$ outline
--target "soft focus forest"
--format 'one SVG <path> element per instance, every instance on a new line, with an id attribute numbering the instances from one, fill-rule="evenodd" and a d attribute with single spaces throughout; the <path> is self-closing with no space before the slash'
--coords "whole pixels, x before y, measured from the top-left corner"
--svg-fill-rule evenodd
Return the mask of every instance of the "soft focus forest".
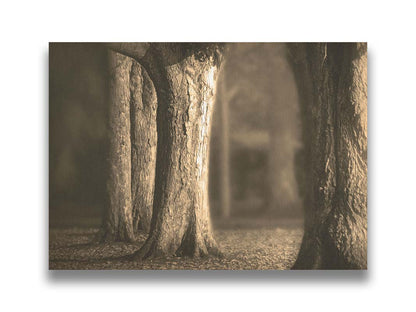
<path id="1" fill-rule="evenodd" d="M 100 44 L 50 43 L 50 180 L 49 226 L 50 269 L 366 269 L 367 260 L 367 44 L 361 43 L 112 43 Z"/>

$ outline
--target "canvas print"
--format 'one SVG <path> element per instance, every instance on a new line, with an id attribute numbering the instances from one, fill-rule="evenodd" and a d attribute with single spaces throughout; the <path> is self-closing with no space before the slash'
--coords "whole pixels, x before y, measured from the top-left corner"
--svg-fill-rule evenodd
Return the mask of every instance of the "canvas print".
<path id="1" fill-rule="evenodd" d="M 54 270 L 171 270 L 367 270 L 367 44 L 359 42 L 269 43 L 220 43 L 184 42 L 112 43 L 49 43 L 49 269 Z"/>

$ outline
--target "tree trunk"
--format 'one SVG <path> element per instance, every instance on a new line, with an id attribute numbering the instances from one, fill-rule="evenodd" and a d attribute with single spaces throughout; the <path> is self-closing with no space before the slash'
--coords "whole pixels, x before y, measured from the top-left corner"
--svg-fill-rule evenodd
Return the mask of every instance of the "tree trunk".
<path id="1" fill-rule="evenodd" d="M 367 265 L 366 249 L 367 245 L 367 214 L 366 210 L 367 192 L 366 174 L 367 168 L 366 154 L 367 146 L 367 79 L 366 68 L 367 60 L 365 44 L 288 44 L 288 50 L 291 58 L 300 97 L 304 146 L 302 152 L 297 157 L 299 167 L 298 178 L 305 208 L 305 232 L 301 247 L 294 269 L 364 269 Z"/>
<path id="2" fill-rule="evenodd" d="M 334 207 L 327 222 L 328 226 L 328 232 L 333 253 L 336 257 L 334 261 L 328 264 L 333 268 L 342 267 L 363 269 L 367 267 L 367 46 L 364 42 L 356 44 L 344 44 L 340 53 L 340 46 L 332 45 L 335 54 L 341 56 L 337 62 L 343 66 L 336 69 L 339 81 L 337 86 L 337 118 L 336 122 L 337 182 L 337 187 Z"/>
<path id="3" fill-rule="evenodd" d="M 221 70 L 221 76 L 219 84 L 219 88 L 217 105 L 219 105 L 220 113 L 220 155 L 219 159 L 220 165 L 220 209 L 222 218 L 229 218 L 231 214 L 231 200 L 230 177 L 230 150 L 229 127 L 229 101 L 230 99 L 227 93 L 225 70 Z"/>
<path id="4" fill-rule="evenodd" d="M 105 223 L 105 240 L 120 241 L 133 241 L 139 231 L 149 232 L 152 210 L 156 154 L 156 111 L 157 101 L 153 85 L 145 70 L 133 59 L 117 52 L 109 51 L 110 63 L 110 112 L 109 116 L 110 130 L 110 150 L 109 165 L 110 171 L 107 185 L 110 201 L 109 209 Z"/>
<path id="5" fill-rule="evenodd" d="M 109 209 L 105 220 L 104 237 L 105 240 L 119 241 L 134 241 L 134 235 L 132 217 L 131 184 L 131 153 L 130 130 L 130 95 L 129 80 L 132 61 L 130 58 L 115 52 L 109 51 L 110 79 L 109 128 L 110 143 L 109 146 L 109 177 L 107 182 L 107 186 L 109 198 Z"/>
<path id="6" fill-rule="evenodd" d="M 153 84 L 146 71 L 142 68 L 140 64 L 133 60 L 130 75 L 131 107 L 130 105 L 131 119 L 131 171 L 132 205 L 133 227 L 136 234 L 140 231 L 149 232 L 150 228 L 153 203 L 155 170 L 156 164 L 156 145 L 157 141 L 156 118 L 157 99 Z"/>
<path id="7" fill-rule="evenodd" d="M 220 53 L 217 45 L 193 44 L 169 44 L 153 44 L 141 62 L 147 70 L 154 83 L 158 98 L 157 125 L 158 136 L 155 187 L 151 232 L 146 242 L 134 256 L 136 258 L 148 258 L 170 256 L 201 256 L 218 253 L 218 249 L 213 237 L 210 219 L 208 197 L 208 154 L 211 120 Z"/>

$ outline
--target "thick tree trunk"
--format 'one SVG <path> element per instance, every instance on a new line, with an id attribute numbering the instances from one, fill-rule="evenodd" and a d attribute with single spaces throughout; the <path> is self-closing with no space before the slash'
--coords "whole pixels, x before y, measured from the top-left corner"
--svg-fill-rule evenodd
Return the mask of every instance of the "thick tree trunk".
<path id="1" fill-rule="evenodd" d="M 109 177 L 107 182 L 107 186 L 109 198 L 109 207 L 104 227 L 104 240 L 127 241 L 134 241 L 134 235 L 132 217 L 131 184 L 131 159 L 130 124 L 130 95 L 129 80 L 132 61 L 130 58 L 115 52 L 109 51 L 110 88 L 109 105 L 109 134 L 110 138 L 109 151 Z"/>
<path id="2" fill-rule="evenodd" d="M 330 262 L 331 267 L 367 268 L 367 47 L 365 43 L 345 44 L 340 52 L 341 47 L 333 45 L 333 53 L 339 56 L 339 63 L 342 67 L 338 69 L 339 81 L 337 86 L 337 118 L 336 122 L 337 186 L 334 207 L 327 222 L 331 245 L 329 247 L 333 249 L 333 253 L 338 261 Z"/>
<path id="3" fill-rule="evenodd" d="M 133 257 L 144 258 L 164 256 L 202 256 L 219 252 L 213 236 L 210 220 L 208 197 L 208 154 L 211 119 L 219 59 L 219 51 L 215 45 L 193 44 L 175 44 L 153 44 L 141 62 L 147 70 L 154 83 L 158 99 L 157 126 L 158 135 L 155 189 L 151 230 L 149 237 L 143 246 Z"/>
<path id="4" fill-rule="evenodd" d="M 366 44 L 316 44 L 289 44 L 288 48 L 291 58 L 300 97 L 304 146 L 302 153 L 298 155 L 300 190 L 304 200 L 305 210 L 305 232 L 301 247 L 294 269 L 366 269 L 367 227 L 366 213 L 367 189 L 366 177 L 367 165 L 366 157 L 367 141 L 367 106 Z"/>
<path id="5" fill-rule="evenodd" d="M 130 104 L 131 120 L 131 171 L 132 204 L 133 228 L 135 232 L 142 231 L 148 233 L 150 228 L 153 204 L 155 170 L 156 164 L 156 146 L 157 140 L 156 119 L 157 99 L 153 84 L 146 71 L 142 68 L 140 64 L 133 60 L 130 75 L 131 105 Z"/>

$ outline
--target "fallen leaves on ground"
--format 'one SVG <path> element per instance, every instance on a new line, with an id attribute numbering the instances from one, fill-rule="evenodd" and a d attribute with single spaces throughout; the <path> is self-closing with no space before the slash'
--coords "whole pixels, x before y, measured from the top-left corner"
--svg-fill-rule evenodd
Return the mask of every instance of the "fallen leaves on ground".
<path id="1" fill-rule="evenodd" d="M 151 270 L 167 269 L 204 270 L 281 270 L 290 269 L 296 258 L 302 238 L 303 231 L 301 223 L 295 223 L 288 226 L 267 221 L 262 224 L 258 222 L 251 226 L 247 226 L 247 222 L 239 225 L 234 223 L 230 228 L 220 224 L 215 232 L 215 238 L 223 254 L 223 257 L 208 257 L 199 259 L 172 257 L 160 259 L 152 259 L 140 261 L 134 261 L 123 258 L 136 252 L 146 239 L 146 235 L 141 235 L 136 243 L 97 243 L 98 228 L 81 228 L 51 229 L 49 245 L 49 268 L 54 270 L 65 269 L 74 269 L 78 270 L 91 269 L 97 270 L 104 269 L 111 269 L 130 270 L 134 269 Z"/>

